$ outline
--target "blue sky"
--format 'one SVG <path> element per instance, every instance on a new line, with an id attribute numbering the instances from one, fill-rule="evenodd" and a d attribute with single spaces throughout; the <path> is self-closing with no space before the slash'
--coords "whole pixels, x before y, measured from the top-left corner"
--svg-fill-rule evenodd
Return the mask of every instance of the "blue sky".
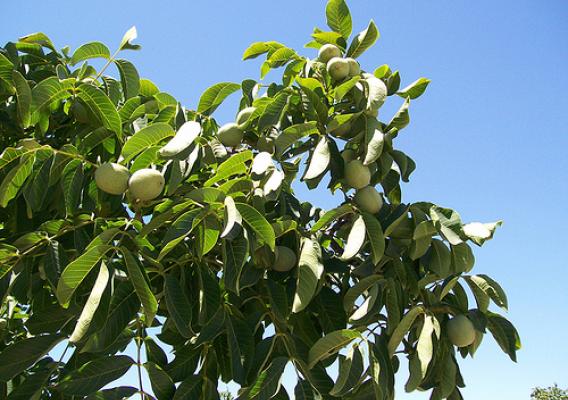
<path id="1" fill-rule="evenodd" d="M 417 170 L 403 189 L 403 202 L 427 200 L 458 210 L 465 221 L 505 221 L 494 240 L 476 251 L 476 272 L 486 273 L 498 280 L 509 294 L 510 317 L 520 331 L 523 346 L 514 365 L 487 336 L 475 359 L 462 361 L 462 370 L 468 386 L 464 391 L 466 399 L 528 399 L 532 387 L 553 384 L 568 387 L 567 349 L 568 323 L 566 318 L 568 267 L 564 253 L 568 245 L 566 237 L 568 190 L 568 111 L 568 2 L 561 0 L 533 1 L 417 1 L 352 0 L 350 4 L 354 20 L 354 31 L 362 30 L 372 17 L 382 33 L 377 45 L 360 58 L 363 68 L 371 71 L 384 62 L 401 71 L 403 86 L 424 75 L 433 80 L 425 95 L 411 104 L 411 125 L 400 134 L 397 145 L 417 162 Z M 8 1 L 2 5 L 3 22 L 0 26 L 0 43 L 34 31 L 45 31 L 59 47 L 67 44 L 74 48 L 85 42 L 97 40 L 115 47 L 129 26 L 137 25 L 142 51 L 124 54 L 136 64 L 142 76 L 149 78 L 191 108 L 196 107 L 201 92 L 213 83 L 258 78 L 259 61 L 241 62 L 242 51 L 254 40 L 278 40 L 313 58 L 316 51 L 302 48 L 314 26 L 324 27 L 324 1 L 174 1 L 162 2 L 137 1 L 59 2 L 36 1 Z M 325 208 L 332 208 L 338 200 L 301 189 L 298 195 Z M 220 123 L 234 119 L 235 100 L 215 113 Z M 408 395 L 399 390 L 397 399 L 428 399 L 425 393 Z M 380 113 L 387 120 L 399 104 L 395 100 Z"/>

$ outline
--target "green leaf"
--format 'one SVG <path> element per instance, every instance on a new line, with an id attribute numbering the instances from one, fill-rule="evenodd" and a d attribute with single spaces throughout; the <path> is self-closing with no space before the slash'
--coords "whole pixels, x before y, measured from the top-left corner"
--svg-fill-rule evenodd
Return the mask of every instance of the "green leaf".
<path id="1" fill-rule="evenodd" d="M 415 99 L 422 95 L 425 91 L 427 87 L 430 82 L 430 80 L 426 78 L 419 78 L 419 79 L 397 92 L 397 96 L 398 95 L 402 97 L 407 97 L 411 99 Z"/>
<path id="2" fill-rule="evenodd" d="M 220 230 L 219 223 L 216 217 L 212 215 L 207 215 L 195 228 L 196 232 L 195 235 L 194 250 L 200 259 L 214 248 L 218 241 Z"/>
<path id="3" fill-rule="evenodd" d="M 381 131 L 380 126 L 376 120 L 377 119 L 373 119 L 367 118 L 367 134 L 370 138 L 367 143 L 364 160 L 363 164 L 367 166 L 375 162 L 381 155 L 383 151 L 385 140 L 385 134 Z"/>
<path id="4" fill-rule="evenodd" d="M 471 249 L 467 243 L 462 243 L 451 246 L 451 265 L 453 273 L 468 272 L 473 268 L 475 262 L 475 258 Z"/>
<path id="5" fill-rule="evenodd" d="M 294 396 L 295 400 L 318 400 L 322 398 L 314 393 L 314 389 L 308 381 L 302 379 L 298 379 L 297 383 L 294 389 Z"/>
<path id="6" fill-rule="evenodd" d="M 258 126 L 259 132 L 269 127 L 277 124 L 280 119 L 283 112 L 287 105 L 290 94 L 286 92 L 281 92 L 275 97 L 271 103 L 267 105 L 263 112 L 258 121 Z"/>
<path id="7" fill-rule="evenodd" d="M 239 84 L 228 82 L 223 82 L 214 85 L 210 87 L 202 94 L 200 98 L 198 107 L 197 112 L 209 115 L 214 112 L 217 107 L 230 95 L 235 92 L 239 90 L 241 86 Z"/>
<path id="8" fill-rule="evenodd" d="M 113 246 L 109 245 L 96 245 L 81 255 L 68 265 L 63 272 L 59 280 L 56 294 L 59 301 L 62 306 L 67 307 L 74 292 L 79 285 L 96 265 Z"/>
<path id="9" fill-rule="evenodd" d="M 428 269 L 438 275 L 440 278 L 445 279 L 450 272 L 450 268 L 451 258 L 450 252 L 446 245 L 439 239 L 433 239 L 430 250 L 429 255 L 425 256 L 429 259 L 427 262 Z"/>
<path id="10" fill-rule="evenodd" d="M 252 151 L 248 150 L 241 152 L 233 155 L 219 166 L 215 175 L 206 181 L 203 185 L 207 187 L 208 186 L 212 186 L 213 184 L 238 174 L 243 174 L 247 172 L 247 162 L 252 160 L 253 156 Z"/>
<path id="11" fill-rule="evenodd" d="M 361 335 L 359 331 L 349 329 L 342 329 L 330 333 L 319 339 L 309 350 L 309 368 L 311 369 L 320 361 L 336 353 L 355 339 L 361 338 Z"/>
<path id="12" fill-rule="evenodd" d="M 388 131 L 395 128 L 400 130 L 407 126 L 410 122 L 410 118 L 408 108 L 409 110 L 410 101 L 408 97 L 406 99 L 388 125 L 386 130 Z"/>
<path id="13" fill-rule="evenodd" d="M 278 49 L 284 47 L 284 45 L 280 43 L 273 41 L 266 42 L 256 42 L 251 44 L 245 51 L 242 58 L 243 60 L 252 59 L 258 57 L 258 56 L 268 52 L 272 53 Z"/>
<path id="14" fill-rule="evenodd" d="M 371 214 L 364 212 L 363 211 L 362 215 L 367 233 L 367 237 L 369 240 L 371 247 L 371 252 L 372 260 L 375 265 L 379 263 L 383 256 L 385 251 L 385 240 L 383 231 L 381 226 L 378 220 Z"/>
<path id="15" fill-rule="evenodd" d="M 349 260 L 358 254 L 363 245 L 365 241 L 366 233 L 366 227 L 364 218 L 360 215 L 353 223 L 346 242 L 345 246 L 344 251 L 340 258 L 343 260 Z"/>
<path id="16" fill-rule="evenodd" d="M 322 136 L 315 148 L 309 160 L 309 163 L 305 173 L 302 179 L 305 180 L 315 179 L 316 178 L 326 171 L 330 163 L 331 157 L 329 144 L 327 138 L 324 136 Z"/>
<path id="17" fill-rule="evenodd" d="M 319 133 L 316 121 L 311 121 L 309 122 L 296 124 L 288 127 L 276 138 L 275 143 L 275 155 L 277 159 L 281 158 L 288 148 L 301 139 L 306 136 Z"/>
<path id="18" fill-rule="evenodd" d="M 83 166 L 82 161 L 74 159 L 65 165 L 61 177 L 61 183 L 63 187 L 66 215 L 70 216 L 74 215 L 77 211 L 78 206 L 81 199 L 83 179 L 84 179 Z"/>
<path id="19" fill-rule="evenodd" d="M 87 84 L 82 84 L 77 90 L 77 97 L 81 99 L 90 110 L 94 114 L 99 118 L 105 128 L 116 133 L 119 138 L 122 137 L 122 130 L 121 119 L 112 101 L 101 89 Z"/>
<path id="20" fill-rule="evenodd" d="M 288 359 L 284 357 L 278 357 L 273 359 L 269 366 L 258 375 L 250 390 L 248 398 L 252 400 L 267 400 L 275 396 L 278 392 L 280 390 L 282 377 L 285 367 L 288 362 Z"/>
<path id="21" fill-rule="evenodd" d="M 421 330 L 416 349 L 420 363 L 421 378 L 423 379 L 426 375 L 426 372 L 431 361 L 433 356 L 433 340 L 432 335 L 434 331 L 434 317 L 429 315 L 425 315 L 424 323 Z"/>
<path id="22" fill-rule="evenodd" d="M 20 43 L 21 42 L 28 43 L 34 43 L 50 49 L 55 52 L 56 52 L 55 46 L 54 46 L 52 42 L 49 38 L 48 36 L 41 32 L 36 32 L 19 38 Z"/>
<path id="23" fill-rule="evenodd" d="M 435 222 L 437 227 L 445 238 L 448 240 L 451 245 L 457 245 L 463 242 L 460 236 L 462 228 L 461 219 L 458 213 L 453 210 L 433 205 L 429 211 L 431 219 Z"/>
<path id="24" fill-rule="evenodd" d="M 316 238 L 303 238 L 298 265 L 298 273 L 296 287 L 296 291 L 293 302 L 292 313 L 297 313 L 303 311 L 310 303 L 316 292 L 320 280 L 324 271 L 324 267 L 322 261 L 322 254 L 321 247 Z"/>
<path id="25" fill-rule="evenodd" d="M 353 207 L 349 204 L 345 204 L 341 206 L 326 212 L 313 226 L 310 230 L 311 232 L 315 232 L 322 229 L 327 227 L 330 223 L 348 214 L 353 213 Z"/>
<path id="26" fill-rule="evenodd" d="M 91 42 L 82 45 L 74 52 L 69 64 L 74 65 L 80 62 L 86 60 L 96 58 L 103 58 L 108 60 L 111 56 L 110 51 L 107 46 L 100 42 Z"/>
<path id="27" fill-rule="evenodd" d="M 224 229 L 220 236 L 223 238 L 228 237 L 229 240 L 236 234 L 240 233 L 242 224 L 242 217 L 236 208 L 234 200 L 231 196 L 226 196 L 224 203 Z"/>
<path id="28" fill-rule="evenodd" d="M 105 356 L 82 365 L 77 369 L 72 371 L 61 380 L 57 387 L 63 394 L 78 396 L 87 396 L 100 389 L 107 384 L 116 380 L 126 373 L 135 362 L 130 357 L 123 355 L 117 356 Z"/>
<path id="29" fill-rule="evenodd" d="M 355 76 L 353 77 L 335 88 L 334 95 L 334 97 L 336 101 L 340 101 L 352 90 L 361 79 L 361 77 L 359 76 Z"/>
<path id="30" fill-rule="evenodd" d="M 159 366 L 151 362 L 146 362 L 144 366 L 148 373 L 148 376 L 151 384 L 152 390 L 158 400 L 168 400 L 172 398 L 176 390 L 174 383 L 169 375 Z"/>
<path id="31" fill-rule="evenodd" d="M 6 207 L 10 201 L 17 196 L 22 186 L 33 171 L 34 157 L 32 156 L 28 156 L 22 158 L 17 166 L 10 170 L 10 171 L 5 177 L 0 185 L 0 207 Z"/>
<path id="32" fill-rule="evenodd" d="M 182 336 L 189 338 L 193 336 L 193 333 L 190 326 L 192 317 L 191 306 L 188 299 L 179 282 L 179 278 L 172 273 L 166 274 L 165 285 L 165 294 L 167 307 L 175 325 Z"/>
<path id="33" fill-rule="evenodd" d="M 275 247 L 275 236 L 273 228 L 259 211 L 247 204 L 243 203 L 236 203 L 236 206 L 244 221 L 250 226 L 257 236 L 261 240 L 270 247 L 273 251 Z"/>
<path id="34" fill-rule="evenodd" d="M 193 222 L 200 212 L 200 209 L 195 209 L 186 212 L 177 218 L 165 234 L 161 250 L 158 256 L 158 260 L 162 260 L 174 247 L 180 243 L 192 232 L 193 226 Z"/>
<path id="35" fill-rule="evenodd" d="M 380 36 L 379 32 L 373 20 L 371 20 L 367 28 L 361 32 L 355 37 L 351 43 L 347 52 L 347 57 L 357 58 L 373 45 Z"/>
<path id="36" fill-rule="evenodd" d="M 125 100 L 132 98 L 138 95 L 140 90 L 140 77 L 137 70 L 134 65 L 130 62 L 126 60 L 122 59 L 118 59 L 114 61 L 119 71 L 121 83 Z"/>
<path id="37" fill-rule="evenodd" d="M 128 386 L 122 386 L 114 388 L 98 391 L 95 393 L 88 396 L 85 400 L 123 400 L 127 398 L 131 398 L 131 397 L 138 392 L 138 389 Z"/>
<path id="38" fill-rule="evenodd" d="M 343 299 L 343 306 L 346 313 L 350 315 L 357 299 L 361 295 L 368 290 L 378 282 L 384 279 L 384 277 L 380 275 L 371 275 L 364 278 L 348 289 Z"/>
<path id="39" fill-rule="evenodd" d="M 488 276 L 483 274 L 478 275 L 466 276 L 463 277 L 471 288 L 475 286 L 480 290 L 484 292 L 496 305 L 506 310 L 507 310 L 508 306 L 507 296 L 504 291 L 498 283 Z"/>
<path id="40" fill-rule="evenodd" d="M 352 20 L 350 12 L 348 7 L 344 0 L 329 0 L 326 7 L 326 16 L 327 24 L 333 31 L 340 33 L 346 40 L 351 35 L 352 29 Z"/>
<path id="41" fill-rule="evenodd" d="M 146 325 L 151 326 L 158 308 L 158 303 L 148 283 L 149 280 L 144 269 L 132 253 L 125 247 L 121 247 L 121 251 L 123 255 L 129 278 L 132 283 L 137 294 L 142 304 L 144 312 Z"/>
<path id="42" fill-rule="evenodd" d="M 13 72 L 14 66 L 13 64 L 4 54 L 0 53 L 0 80 L 3 80 L 9 83 L 12 82 L 13 78 Z"/>
<path id="43" fill-rule="evenodd" d="M 355 387 L 361 378 L 364 366 L 362 353 L 357 345 L 354 345 L 349 351 L 346 357 L 340 360 L 338 376 L 333 388 L 329 394 L 336 397 L 342 397 Z"/>
<path id="44" fill-rule="evenodd" d="M 43 336 L 36 336 L 18 341 L 4 348 L 0 355 L 0 381 L 6 382 L 35 364 L 40 359 L 45 355 L 58 343 L 65 337 L 58 335 L 45 335 Z"/>
<path id="45" fill-rule="evenodd" d="M 202 378 L 196 375 L 191 375 L 184 380 L 177 389 L 173 398 L 173 400 L 192 400 L 201 398 L 201 388 Z"/>
<path id="46" fill-rule="evenodd" d="M 137 31 L 135 26 L 133 26 L 126 32 L 122 39 L 118 49 L 119 51 L 128 49 L 133 50 L 137 50 L 141 48 L 141 46 L 132 44 L 131 42 L 137 38 Z"/>
<path id="47" fill-rule="evenodd" d="M 78 343 L 83 337 L 88 330 L 94 315 L 99 305 L 101 298 L 103 295 L 109 281 L 109 271 L 104 262 L 102 262 L 100 269 L 92 289 L 74 329 L 72 334 L 68 340 L 72 343 Z"/>
<path id="48" fill-rule="evenodd" d="M 53 371 L 52 369 L 43 369 L 35 373 L 26 377 L 25 381 L 17 386 L 8 396 L 6 400 L 22 400 L 39 399 L 40 390 L 44 388 L 47 384 L 47 381 Z"/>
<path id="49" fill-rule="evenodd" d="M 165 139 L 175 135 L 174 129 L 168 123 L 155 123 L 142 129 L 137 132 L 127 140 L 122 149 L 122 155 L 124 158 L 124 163 L 128 162 L 141 152 L 150 147 L 164 140 Z"/>
<path id="50" fill-rule="evenodd" d="M 223 281 L 226 289 L 232 291 L 238 295 L 240 292 L 240 287 L 239 282 L 242 271 L 249 254 L 248 250 L 249 244 L 247 239 L 244 235 L 240 235 L 232 240 L 223 240 L 223 246 L 222 250 L 224 265 Z"/>
<path id="51" fill-rule="evenodd" d="M 30 126 L 31 120 L 31 116 L 32 92 L 27 80 L 25 78 L 19 71 L 14 70 L 12 73 L 14 84 L 16 91 L 18 116 L 21 124 L 24 129 Z"/>
<path id="52" fill-rule="evenodd" d="M 520 338 L 516 329 L 507 319 L 497 314 L 489 313 L 488 318 L 488 328 L 503 351 L 508 354 L 512 361 L 516 362 L 516 351 L 521 348 Z"/>
<path id="53" fill-rule="evenodd" d="M 388 342 L 388 352 L 391 357 L 395 352 L 404 337 L 408 332 L 417 317 L 425 312 L 424 308 L 421 306 L 415 306 L 406 313 L 400 322 L 396 327 L 393 332 Z"/>
<path id="54" fill-rule="evenodd" d="M 253 340 L 253 332 L 244 320 L 229 315 L 225 320 L 227 338 L 232 376 L 233 380 L 239 384 L 243 384 L 246 382 L 245 373 L 245 357 L 254 349 Z"/>

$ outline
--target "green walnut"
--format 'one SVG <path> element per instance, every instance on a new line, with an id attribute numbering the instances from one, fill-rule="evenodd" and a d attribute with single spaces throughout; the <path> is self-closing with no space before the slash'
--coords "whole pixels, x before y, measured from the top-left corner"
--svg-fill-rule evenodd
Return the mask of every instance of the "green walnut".
<path id="1" fill-rule="evenodd" d="M 447 334 L 450 340 L 455 346 L 460 347 L 464 347 L 468 346 L 474 342 L 476 337 L 475 329 L 473 324 L 465 315 L 461 314 L 449 320 L 446 326 Z"/>
<path id="2" fill-rule="evenodd" d="M 354 197 L 354 201 L 360 209 L 364 211 L 372 214 L 376 214 L 382 208 L 383 204 L 383 199 L 380 193 L 372 186 L 367 186 L 363 188 L 358 190 L 357 191 Z"/>
<path id="3" fill-rule="evenodd" d="M 371 174 L 370 169 L 366 166 L 359 160 L 353 160 L 346 164 L 344 173 L 345 181 L 349 186 L 355 189 L 361 189 L 370 184 Z"/>
<path id="4" fill-rule="evenodd" d="M 351 58 L 346 58 L 347 63 L 348 61 L 349 67 L 349 71 L 348 75 L 349 77 L 353 77 L 359 75 L 361 72 L 360 65 L 355 59 Z"/>
<path id="5" fill-rule="evenodd" d="M 327 70 L 332 79 L 336 81 L 341 81 L 345 79 L 349 75 L 350 67 L 348 61 L 342 58 L 338 57 L 333 57 L 327 64 Z"/>
<path id="6" fill-rule="evenodd" d="M 331 59 L 335 57 L 341 57 L 341 50 L 336 46 L 332 44 L 325 44 L 319 49 L 318 56 L 318 60 L 322 62 L 322 63 L 326 63 Z"/>
<path id="7" fill-rule="evenodd" d="M 133 173 L 128 183 L 128 187 L 129 191 L 133 197 L 141 201 L 148 201 L 154 199 L 160 195 L 165 185 L 165 180 L 162 174 L 156 170 L 147 168 L 145 169 L 141 169 Z"/>
<path id="8" fill-rule="evenodd" d="M 344 162 L 344 164 L 346 164 L 355 159 L 356 159 L 357 155 L 357 153 L 352 149 L 346 149 L 342 151 L 341 156 Z"/>
<path id="9" fill-rule="evenodd" d="M 237 114 L 236 121 L 237 125 L 242 125 L 246 122 L 247 122 L 250 117 L 256 109 L 255 107 L 247 107 L 243 109 Z"/>
<path id="10" fill-rule="evenodd" d="M 243 138 L 244 132 L 238 127 L 237 123 L 228 123 L 219 128 L 217 135 L 222 144 L 228 147 L 234 147 L 238 146 L 241 142 Z"/>
<path id="11" fill-rule="evenodd" d="M 95 172 L 95 181 L 99 189 L 109 194 L 118 195 L 122 194 L 127 190 L 130 173 L 126 167 L 117 163 L 105 162 L 98 167 Z"/>
<path id="12" fill-rule="evenodd" d="M 296 266 L 297 261 L 297 257 L 295 252 L 291 249 L 287 247 L 283 246 L 276 246 L 275 253 L 275 260 L 272 266 L 273 270 L 281 272 L 285 272 L 289 271 Z"/>

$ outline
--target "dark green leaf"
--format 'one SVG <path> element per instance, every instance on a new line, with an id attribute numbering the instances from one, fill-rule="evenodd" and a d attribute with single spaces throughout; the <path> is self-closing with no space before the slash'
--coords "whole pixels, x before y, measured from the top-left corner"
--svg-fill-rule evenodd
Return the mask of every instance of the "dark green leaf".
<path id="1" fill-rule="evenodd" d="M 33 365 L 46 354 L 58 343 L 64 338 L 59 335 L 47 335 L 43 336 L 37 336 L 18 341 L 4 349 L 0 354 L 0 381 L 6 382 Z"/>

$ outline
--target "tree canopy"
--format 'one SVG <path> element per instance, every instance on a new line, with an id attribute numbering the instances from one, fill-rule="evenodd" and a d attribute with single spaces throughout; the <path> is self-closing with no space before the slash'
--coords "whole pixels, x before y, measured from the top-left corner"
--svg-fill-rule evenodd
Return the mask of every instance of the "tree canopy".
<path id="1" fill-rule="evenodd" d="M 59 50 L 44 33 L 29 34 L 0 48 L 0 384 L 1 397 L 10 399 L 116 399 L 140 394 L 144 399 L 219 399 L 218 381 L 239 384 L 238 400 L 289 399 L 280 379 L 286 366 L 291 364 L 298 374 L 294 391 L 295 399 L 393 399 L 395 377 L 403 357 L 408 361 L 410 375 L 405 390 L 431 390 L 431 399 L 461 399 L 462 378 L 457 357 L 473 356 L 488 331 L 513 361 L 521 342 L 514 326 L 489 303 L 507 310 L 507 298 L 501 286 L 487 275 L 470 273 L 475 263 L 471 245 L 481 246 L 501 223 L 464 223 L 456 211 L 429 202 L 403 203 L 400 183 L 408 181 L 416 166 L 409 156 L 395 147 L 396 138 L 410 122 L 409 105 L 424 93 L 430 81 L 423 77 L 401 88 L 401 75 L 388 66 L 362 66 L 355 60 L 376 42 L 380 32 L 372 20 L 363 31 L 353 34 L 351 14 L 344 0 L 330 0 L 326 7 L 328 30 L 314 29 L 304 55 L 277 41 L 255 42 L 243 52 L 243 60 L 262 58 L 259 81 L 219 82 L 202 93 L 196 110 L 189 110 L 147 78 L 141 78 L 135 66 L 122 55 L 137 49 L 135 28 L 128 31 L 114 54 L 100 41 Z M 294 185 L 344 194 L 342 203 L 327 211 L 296 197 Z M 213 113 L 230 94 L 241 96 L 234 122 L 219 124 Z M 151 388 L 142 388 L 142 382 L 103 390 L 132 368 L 149 377 Z M 391 117 L 379 111 L 385 101 L 398 101 L 401 108 Z M 272 70 L 282 71 L 282 81 L 267 84 L 263 79 Z M 331 365 L 339 365 L 337 379 L 330 378 Z M 99 70 L 93 66 L 93 58 L 107 61 Z M 66 350 L 56 359 L 52 349 L 58 345 Z M 125 350 L 134 342 L 137 354 Z"/>

